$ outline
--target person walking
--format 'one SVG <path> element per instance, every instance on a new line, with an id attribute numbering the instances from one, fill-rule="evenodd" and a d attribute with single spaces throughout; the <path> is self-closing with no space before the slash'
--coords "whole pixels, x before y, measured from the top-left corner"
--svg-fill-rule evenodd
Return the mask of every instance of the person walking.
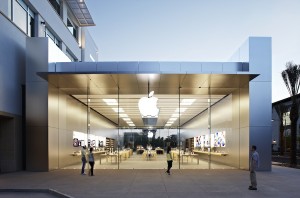
<path id="1" fill-rule="evenodd" d="M 167 157 L 167 165 L 168 165 L 166 173 L 168 173 L 169 176 L 170 174 L 170 170 L 172 166 L 172 162 L 173 162 L 171 154 L 171 148 L 169 145 L 167 148 L 167 155 L 166 153 Z"/>
<path id="2" fill-rule="evenodd" d="M 94 169 L 94 164 L 95 164 L 94 160 L 93 149 L 91 146 L 90 151 L 88 155 L 89 161 L 89 163 L 91 167 L 89 174 L 90 176 L 94 176 L 94 171 L 93 173 Z"/>
<path id="3" fill-rule="evenodd" d="M 251 150 L 252 152 L 250 162 L 250 178 L 251 184 L 248 189 L 251 190 L 257 190 L 257 186 L 256 173 L 257 168 L 259 168 L 259 163 L 260 163 L 258 151 L 257 153 L 256 149 L 257 149 L 255 145 L 253 145 Z"/>
<path id="4" fill-rule="evenodd" d="M 81 158 L 82 164 L 81 175 L 86 175 L 85 172 L 85 166 L 87 161 L 86 158 L 86 146 L 83 146 L 81 150 Z"/>

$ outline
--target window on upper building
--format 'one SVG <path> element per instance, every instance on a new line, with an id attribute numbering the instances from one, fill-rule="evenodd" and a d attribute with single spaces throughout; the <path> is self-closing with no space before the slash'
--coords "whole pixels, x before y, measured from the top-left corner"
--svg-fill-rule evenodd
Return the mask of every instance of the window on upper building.
<path id="1" fill-rule="evenodd" d="M 33 37 L 34 35 L 34 14 L 31 9 L 27 6 L 23 0 L 14 0 L 13 3 L 13 16 L 12 18 L 14 23 L 29 36 Z"/>
<path id="2" fill-rule="evenodd" d="M 50 3 L 53 7 L 59 16 L 61 16 L 61 10 L 60 12 L 61 8 L 61 5 L 60 0 L 49 0 Z"/>
<path id="3" fill-rule="evenodd" d="M 283 119 L 282 117 L 283 121 L 283 125 L 286 126 L 290 125 L 291 124 L 290 117 L 290 112 L 286 112 L 284 113 L 283 114 Z"/>
<path id="4" fill-rule="evenodd" d="M 76 39 L 76 41 L 78 37 L 77 32 L 78 27 L 69 19 L 71 18 L 68 18 L 67 21 L 67 26 L 69 30 Z"/>
<path id="5" fill-rule="evenodd" d="M 66 49 L 66 53 L 65 53 L 72 62 L 74 62 L 79 61 L 75 58 L 74 57 L 68 48 Z"/>
<path id="6" fill-rule="evenodd" d="M 50 38 L 61 50 L 61 43 L 54 35 L 47 27 L 45 30 L 45 37 L 46 37 Z"/>

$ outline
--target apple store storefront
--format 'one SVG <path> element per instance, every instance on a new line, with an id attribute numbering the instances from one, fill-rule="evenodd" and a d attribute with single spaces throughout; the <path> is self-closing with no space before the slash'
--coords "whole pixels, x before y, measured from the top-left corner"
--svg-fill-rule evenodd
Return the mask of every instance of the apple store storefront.
<path id="1" fill-rule="evenodd" d="M 27 148 L 31 155 L 27 161 L 28 170 L 81 169 L 81 146 L 94 147 L 95 169 L 166 169 L 166 147 L 170 146 L 173 159 L 173 169 L 249 169 L 249 149 L 252 144 L 257 145 L 262 160 L 261 165 L 261 170 L 271 170 L 271 59 L 270 48 L 271 42 L 269 38 L 250 38 L 245 47 L 238 50 L 238 54 L 242 54 L 242 50 L 248 50 L 248 60 L 246 61 L 239 56 L 235 62 L 86 62 L 53 63 L 49 64 L 47 72 L 38 71 L 36 80 L 27 80 L 26 96 L 31 99 L 26 101 L 27 115 L 27 134 L 28 144 Z M 258 53 L 257 48 L 263 52 Z M 37 105 L 42 108 L 36 109 Z"/>

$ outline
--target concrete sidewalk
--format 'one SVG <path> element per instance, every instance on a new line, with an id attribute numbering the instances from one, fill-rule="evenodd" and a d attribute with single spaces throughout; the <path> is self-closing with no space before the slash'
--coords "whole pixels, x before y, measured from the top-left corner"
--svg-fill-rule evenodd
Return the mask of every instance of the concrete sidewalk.
<path id="1" fill-rule="evenodd" d="M 281 197 L 300 197 L 300 170 L 282 167 L 273 166 L 273 172 L 257 172 L 258 187 L 258 191 L 249 191 L 248 187 L 250 183 L 249 172 L 241 170 L 173 170 L 170 176 L 165 174 L 163 170 L 95 170 L 95 177 L 86 176 L 79 175 L 80 170 L 58 170 L 50 172 L 21 172 L 5 174 L 0 175 L 0 189 L 53 189 L 57 191 L 76 198 L 86 197 L 93 198 L 91 197 L 133 198 L 137 197 L 150 198 L 150 197 L 157 198 L 176 198 L 182 197 L 186 198 L 213 197 L 257 197 Z M 9 197 L 14 194 L 0 192 L 0 197 Z M 51 194 L 47 197 L 54 197 Z"/>

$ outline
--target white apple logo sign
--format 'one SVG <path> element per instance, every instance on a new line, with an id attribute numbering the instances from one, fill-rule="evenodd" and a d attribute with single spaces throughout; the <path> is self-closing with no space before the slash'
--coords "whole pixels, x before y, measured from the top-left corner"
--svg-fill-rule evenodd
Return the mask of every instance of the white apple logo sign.
<path id="1" fill-rule="evenodd" d="M 154 94 L 149 94 L 149 97 L 143 97 L 139 100 L 139 104 L 138 104 L 140 112 L 142 115 L 142 117 L 158 117 L 159 109 L 157 107 L 157 103 L 158 99 L 157 98 L 152 96 Z"/>

